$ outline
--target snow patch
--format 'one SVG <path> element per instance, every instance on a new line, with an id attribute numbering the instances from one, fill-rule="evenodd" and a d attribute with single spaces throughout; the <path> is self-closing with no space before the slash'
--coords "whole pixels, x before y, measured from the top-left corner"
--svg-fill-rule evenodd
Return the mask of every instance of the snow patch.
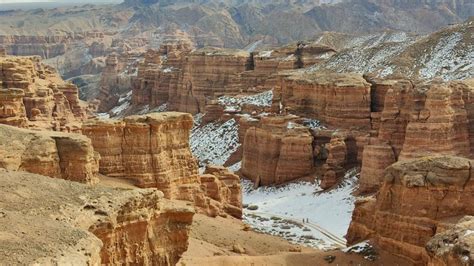
<path id="1" fill-rule="evenodd" d="M 323 249 L 329 249 L 346 246 L 344 238 L 350 223 L 354 207 L 355 197 L 351 194 L 357 189 L 358 177 L 358 172 L 354 169 L 347 172 L 343 182 L 335 189 L 325 192 L 316 184 L 305 182 L 292 183 L 279 187 L 261 187 L 254 190 L 252 181 L 244 180 L 242 182 L 244 204 L 257 206 L 257 210 L 244 209 L 244 220 L 256 230 L 275 235 L 281 236 L 292 242 Z M 273 216 L 301 223 L 304 227 L 294 226 L 289 229 L 281 229 L 287 227 L 276 225 L 272 217 Z M 308 219 L 309 223 L 303 223 L 303 219 Z"/>
<path id="2" fill-rule="evenodd" d="M 225 122 L 216 122 L 201 126 L 202 114 L 195 116 L 195 125 L 191 132 L 190 143 L 192 153 L 196 156 L 199 161 L 200 167 L 204 167 L 206 164 L 223 165 L 240 146 L 238 132 L 239 126 L 236 120 L 232 119 Z"/>

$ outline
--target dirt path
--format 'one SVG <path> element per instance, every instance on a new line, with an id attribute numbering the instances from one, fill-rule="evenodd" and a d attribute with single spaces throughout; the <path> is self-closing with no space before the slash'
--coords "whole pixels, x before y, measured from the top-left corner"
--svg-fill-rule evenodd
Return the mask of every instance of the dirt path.
<path id="1" fill-rule="evenodd" d="M 303 226 L 309 227 L 316 230 L 327 237 L 331 242 L 334 245 L 341 249 L 346 247 L 346 243 L 345 239 L 339 237 L 315 223 L 311 222 L 306 223 L 302 223 L 300 220 L 296 220 L 293 218 L 265 212 L 250 212 L 253 214 L 259 215 L 267 218 L 276 217 L 280 218 L 281 219 L 287 220 L 300 225 Z"/>

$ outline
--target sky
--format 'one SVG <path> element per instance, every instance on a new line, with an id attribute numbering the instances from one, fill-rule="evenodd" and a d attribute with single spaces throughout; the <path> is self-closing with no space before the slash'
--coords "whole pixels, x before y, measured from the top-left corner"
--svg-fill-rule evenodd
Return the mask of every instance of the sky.
<path id="1" fill-rule="evenodd" d="M 66 3 L 70 2 L 79 3 L 85 3 L 110 2 L 122 2 L 122 0 L 98 0 L 100 1 L 94 0 L 0 0 L 0 4 L 5 3 L 28 3 L 37 2 L 35 3 L 42 2 L 59 2 Z"/>

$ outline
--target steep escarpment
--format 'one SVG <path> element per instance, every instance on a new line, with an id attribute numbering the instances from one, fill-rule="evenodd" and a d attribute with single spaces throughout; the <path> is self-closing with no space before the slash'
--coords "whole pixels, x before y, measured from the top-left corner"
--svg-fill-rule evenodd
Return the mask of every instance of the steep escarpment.
<path id="1" fill-rule="evenodd" d="M 386 169 L 384 180 L 379 192 L 375 198 L 370 198 L 357 203 L 347 237 L 349 243 L 355 243 L 364 239 L 373 239 L 382 249 L 392 252 L 397 255 L 405 257 L 417 264 L 425 263 L 429 260 L 427 252 L 424 247 L 434 235 L 443 231 L 450 225 L 458 221 L 461 216 L 473 214 L 472 202 L 473 198 L 472 161 L 461 157 L 434 156 L 397 162 Z"/>
<path id="2" fill-rule="evenodd" d="M 90 184 L 94 184 L 98 182 L 99 155 L 94 150 L 89 139 L 81 135 L 55 132 L 41 132 L 22 129 L 5 125 L 0 125 L 0 167 L 12 171 L 25 171 L 42 175 L 84 183 Z"/>
<path id="3" fill-rule="evenodd" d="M 472 144 L 470 139 L 472 120 L 470 115 L 472 107 L 470 96 L 473 89 L 468 81 L 459 81 L 447 82 L 435 81 L 413 85 L 409 82 L 401 80 L 393 81 L 385 95 L 385 102 L 383 110 L 380 115 L 380 122 L 377 135 L 373 136 L 365 149 L 362 165 L 361 182 L 361 192 L 374 192 L 383 178 L 382 172 L 387 166 L 396 161 L 438 154 L 468 157 L 472 156 L 471 151 Z"/>
<path id="4" fill-rule="evenodd" d="M 2 107 L 0 113 L 0 123 L 12 125 L 20 127 L 28 127 L 60 131 L 77 131 L 80 127 L 80 122 L 87 117 L 86 106 L 79 100 L 77 87 L 62 80 L 55 70 L 40 63 L 39 58 L 33 57 L 17 57 L 7 56 L 5 57 L 0 57 L 0 85 L 1 89 L 0 96 Z"/>
<path id="5" fill-rule="evenodd" d="M 164 200 L 162 193 L 154 189 L 138 190 L 129 190 L 94 187 L 22 172 L 14 172 L 0 171 L 0 179 L 2 183 L 0 197 L 0 229 L 2 233 L 0 255 L 4 264 L 63 264 L 74 263 L 95 265 L 102 264 L 120 264 L 129 263 L 145 265 L 175 265 L 188 246 L 188 236 L 194 213 L 192 209 L 183 202 Z"/>
<path id="6" fill-rule="evenodd" d="M 142 116 L 129 116 L 121 120 L 93 120 L 84 124 L 83 133 L 91 139 L 95 150 L 101 154 L 99 172 L 110 177 L 131 179 L 137 186 L 147 188 L 154 187 L 164 192 L 166 198 L 192 201 L 203 212 L 212 216 L 230 214 L 237 217 L 241 216 L 241 202 L 239 177 L 223 169 L 209 168 L 203 175 L 199 175 L 197 161 L 192 155 L 189 145 L 189 139 L 190 131 L 193 125 L 193 119 L 191 115 L 183 113 L 169 112 L 165 113 L 154 113 Z"/>
<path id="7" fill-rule="evenodd" d="M 370 85 L 361 75 L 353 74 L 319 74 L 302 71 L 298 71 L 282 77 L 282 84 L 275 94 L 280 96 L 280 101 L 283 109 L 294 114 L 310 118 L 318 119 L 330 126 L 340 128 L 357 128 L 370 130 L 371 100 L 371 94 Z"/>
<path id="8" fill-rule="evenodd" d="M 281 184 L 310 174 L 313 170 L 313 148 L 312 146 L 313 138 L 309 130 L 304 127 L 292 126 L 288 126 L 291 120 L 296 117 L 267 117 L 261 119 L 259 127 L 251 127 L 246 130 L 243 146 L 242 173 L 245 177 L 250 178 L 257 186 L 264 185 Z"/>

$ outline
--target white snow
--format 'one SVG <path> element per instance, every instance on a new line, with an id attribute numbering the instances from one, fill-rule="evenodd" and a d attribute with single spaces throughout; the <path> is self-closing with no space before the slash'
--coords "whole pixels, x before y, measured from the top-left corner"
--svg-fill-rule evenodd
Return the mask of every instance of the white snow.
<path id="1" fill-rule="evenodd" d="M 204 126 L 200 126 L 202 115 L 197 115 L 195 118 L 195 126 L 192 130 L 190 138 L 190 144 L 192 153 L 199 159 L 200 167 L 204 167 L 206 164 L 223 165 L 229 158 L 240 146 L 238 134 L 238 124 L 234 118 L 223 123 L 219 122 L 210 123 Z"/>
<path id="2" fill-rule="evenodd" d="M 273 52 L 272 50 L 268 51 L 263 51 L 258 54 L 258 56 L 263 57 L 271 57 L 271 56 Z"/>
<path id="3" fill-rule="evenodd" d="M 435 47 L 431 51 L 427 51 L 419 64 L 422 66 L 419 73 L 422 78 L 430 79 L 439 76 L 446 80 L 461 79 L 472 77 L 474 74 L 474 45 L 470 44 L 466 49 L 456 49 L 463 36 L 460 32 L 455 32 L 452 34 L 441 38 Z"/>
<path id="4" fill-rule="evenodd" d="M 270 107 L 272 103 L 273 95 L 273 91 L 269 90 L 264 92 L 252 95 L 244 96 L 222 96 L 218 98 L 218 103 L 226 107 L 226 110 L 231 111 L 239 111 L 244 104 L 248 104 L 261 107 Z"/>
<path id="5" fill-rule="evenodd" d="M 133 91 L 130 91 L 120 97 L 118 101 L 118 105 L 114 107 L 114 108 L 110 110 L 109 114 L 111 114 L 111 116 L 120 116 L 131 106 L 132 92 Z"/>
<path id="6" fill-rule="evenodd" d="M 472 234 L 474 234 L 474 230 L 467 230 L 464 235 L 464 236 L 468 236 Z"/>
<path id="7" fill-rule="evenodd" d="M 356 188 L 358 177 L 355 169 L 346 173 L 344 180 L 339 187 L 327 192 L 322 191 L 319 185 L 306 182 L 291 183 L 280 187 L 261 187 L 257 189 L 253 189 L 253 184 L 249 181 L 243 180 L 243 200 L 244 204 L 259 206 L 257 210 L 253 211 L 246 209 L 244 211 L 244 217 L 245 221 L 258 230 L 269 233 L 282 236 L 292 241 L 319 248 L 326 249 L 345 246 L 344 236 L 349 226 L 354 207 L 355 197 L 351 194 Z M 290 230 L 292 235 L 297 235 L 291 237 L 285 233 L 281 234 L 282 230 L 278 226 L 274 227 L 274 220 L 264 220 L 275 216 L 301 223 L 304 218 L 309 218 L 309 223 L 303 223 L 303 228 L 307 228 L 305 232 L 300 228 L 296 226 Z M 308 241 L 303 235 L 312 235 L 316 239 Z"/>

